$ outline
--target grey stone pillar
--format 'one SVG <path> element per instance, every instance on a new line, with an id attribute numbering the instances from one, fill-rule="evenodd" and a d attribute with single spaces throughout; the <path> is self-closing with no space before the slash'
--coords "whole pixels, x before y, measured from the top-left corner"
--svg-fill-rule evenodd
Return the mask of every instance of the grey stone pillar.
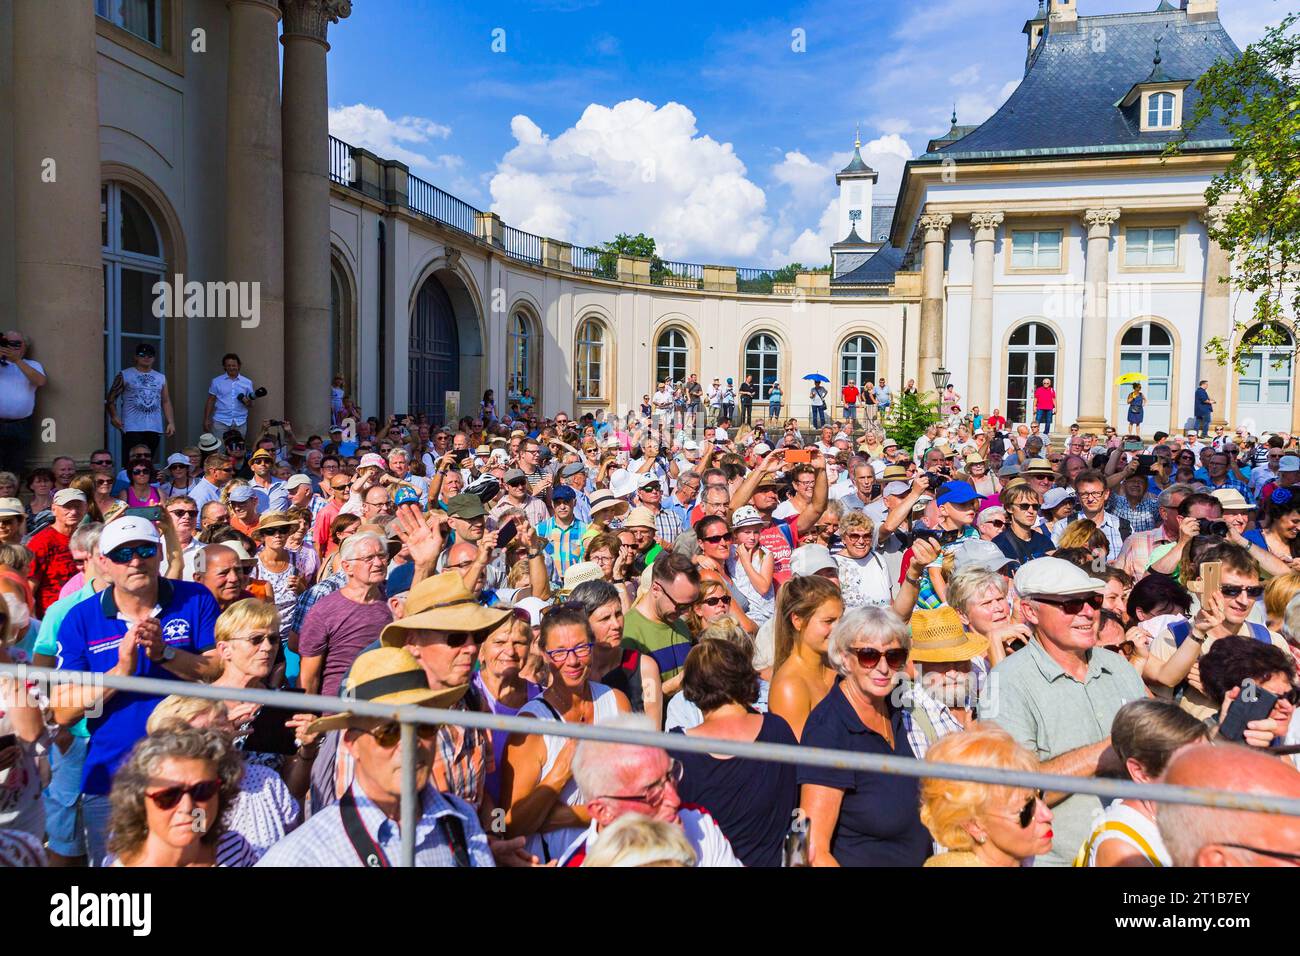
<path id="1" fill-rule="evenodd" d="M 991 358 L 993 339 L 993 307 L 992 303 L 995 257 L 995 243 L 998 227 L 1004 220 L 1003 212 L 983 212 L 970 215 L 973 238 L 973 274 L 971 316 L 969 336 L 968 379 L 965 392 L 968 406 L 978 406 L 987 413 L 996 403 L 992 396 Z"/>
<path id="2" fill-rule="evenodd" d="M 1085 274 L 1085 299 L 1081 339 L 1081 375 L 1079 389 L 1079 423 L 1082 431 L 1101 433 L 1106 425 L 1105 402 L 1111 387 L 1107 377 L 1109 256 L 1111 227 L 1120 218 L 1120 209 L 1098 208 L 1086 210 L 1083 220 L 1088 229 Z"/>
<path id="3" fill-rule="evenodd" d="M 924 241 L 922 265 L 922 294 L 919 325 L 917 389 L 922 393 L 933 390 L 933 371 L 943 363 L 944 320 L 944 259 L 947 231 L 952 221 L 952 215 L 929 213 L 921 216 L 919 225 L 924 231 Z"/>
<path id="4" fill-rule="evenodd" d="M 1228 405 L 1229 369 L 1212 358 L 1204 349 L 1204 344 L 1214 338 L 1220 338 L 1226 346 L 1231 346 L 1232 326 L 1230 318 L 1230 285 L 1225 281 L 1231 273 L 1231 256 L 1219 243 L 1207 237 L 1208 242 L 1203 300 L 1199 378 L 1207 380 L 1207 390 L 1214 403 L 1211 428 L 1227 424 L 1226 415 Z M 1211 227 L 1220 228 L 1228 210 L 1220 205 L 1202 211 L 1200 218 Z"/>

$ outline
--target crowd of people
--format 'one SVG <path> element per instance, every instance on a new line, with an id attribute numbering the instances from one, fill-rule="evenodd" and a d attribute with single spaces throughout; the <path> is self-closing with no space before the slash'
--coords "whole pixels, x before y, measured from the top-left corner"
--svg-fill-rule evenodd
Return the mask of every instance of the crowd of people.
<path id="1" fill-rule="evenodd" d="M 675 750 L 673 738 L 777 743 L 948 764 L 1300 795 L 1293 755 L 1300 635 L 1300 449 L 1291 435 L 1157 434 L 1152 442 L 1069 427 L 1051 441 L 1047 423 L 938 423 L 901 446 L 872 415 L 846 417 L 806 434 L 795 421 L 720 414 L 685 437 L 703 390 L 691 375 L 683 416 L 659 402 L 626 418 L 523 411 L 440 424 L 398 415 L 299 439 L 286 421 L 249 428 L 257 391 L 227 355 L 196 444 L 161 460 L 156 440 L 175 437 L 170 402 L 145 349 L 108 398 L 128 437 L 124 462 L 103 449 L 24 474 L 0 473 L 0 662 L 174 681 L 171 697 L 146 696 L 87 682 L 0 681 L 0 860 L 100 866 L 385 866 L 401 848 L 401 725 L 346 710 L 327 714 L 186 696 L 187 685 L 269 689 L 529 718 L 537 731 L 510 734 L 447 723 L 417 730 L 417 866 L 1091 866 L 1264 865 L 1300 862 L 1300 819 L 1252 813 L 865 771 Z M 553 731 L 562 723 L 669 731 L 664 748 L 575 740 Z"/>

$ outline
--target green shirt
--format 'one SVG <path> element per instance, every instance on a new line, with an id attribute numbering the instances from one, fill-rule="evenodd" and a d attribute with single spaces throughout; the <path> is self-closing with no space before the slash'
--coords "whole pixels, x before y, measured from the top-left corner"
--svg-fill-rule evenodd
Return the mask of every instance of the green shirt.
<path id="1" fill-rule="evenodd" d="M 634 607 L 626 616 L 622 643 L 625 648 L 632 648 L 651 656 L 660 667 L 662 681 L 667 681 L 676 676 L 684 664 L 685 658 L 694 644 L 684 622 L 679 619 L 674 625 L 652 622 Z"/>
<path id="2" fill-rule="evenodd" d="M 1090 653 L 1088 671 L 1082 683 L 1065 672 L 1036 639 L 992 668 L 980 697 L 979 716 L 997 723 L 1044 762 L 1076 749 L 1098 743 L 1109 736 L 1114 716 L 1124 703 L 1148 697 L 1143 680 L 1126 660 L 1116 653 L 1096 646 Z M 1091 830 L 1094 814 L 1102 808 L 1098 797 L 1077 793 L 1053 808 L 1054 846 L 1049 854 L 1036 858 L 1035 865 L 1069 866 Z"/>

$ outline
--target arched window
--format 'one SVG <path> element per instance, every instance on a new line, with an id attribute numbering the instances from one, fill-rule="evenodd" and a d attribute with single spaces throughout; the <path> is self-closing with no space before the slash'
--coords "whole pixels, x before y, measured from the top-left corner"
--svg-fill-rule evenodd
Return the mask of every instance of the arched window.
<path id="1" fill-rule="evenodd" d="M 1159 92 L 1150 96 L 1148 101 L 1147 126 L 1153 128 L 1166 128 L 1174 125 L 1174 115 L 1175 97 L 1173 93 L 1167 92 Z"/>
<path id="2" fill-rule="evenodd" d="M 344 376 L 344 390 L 355 398 L 358 387 L 356 377 L 355 354 L 355 305 L 352 295 L 351 286 L 343 267 L 338 260 L 332 257 L 330 267 L 330 291 L 331 313 L 330 341 L 331 373 Z"/>
<path id="3" fill-rule="evenodd" d="M 1031 421 L 1033 415 L 1032 398 L 1034 389 L 1043 378 L 1051 379 L 1054 386 L 1058 385 L 1056 376 L 1057 340 L 1049 326 L 1032 322 L 1022 325 L 1013 331 L 1009 341 L 1007 372 L 1007 406 L 1003 413 L 1009 422 L 1019 423 Z"/>
<path id="4" fill-rule="evenodd" d="M 578 328 L 575 353 L 575 395 L 578 400 L 602 400 L 604 396 L 604 377 L 603 373 L 605 342 L 605 328 L 597 319 L 586 319 L 581 322 Z"/>
<path id="5" fill-rule="evenodd" d="M 110 383 L 120 371 L 135 364 L 135 349 L 142 343 L 153 344 L 157 353 L 155 369 L 166 374 L 165 323 L 154 311 L 154 285 L 165 280 L 167 268 L 160 231 L 143 203 L 125 187 L 115 181 L 101 185 L 101 235 L 104 279 L 105 379 Z M 121 436 L 117 430 L 108 428 L 108 448 L 118 456 Z M 172 302 L 173 314 L 180 314 L 184 302 Z"/>
<path id="6" fill-rule="evenodd" d="M 869 336 L 859 335 L 848 339 L 841 348 L 840 359 L 840 386 L 844 387 L 850 383 L 860 386 L 865 382 L 875 382 L 877 375 L 877 363 L 878 349 L 876 343 Z"/>
<path id="7" fill-rule="evenodd" d="M 753 380 L 759 387 L 758 401 L 766 401 L 773 383 L 778 381 L 780 362 L 780 352 L 778 343 L 775 337 L 768 333 L 757 333 L 748 340 L 745 350 L 744 375 L 753 375 Z M 789 395 L 789 383 L 784 388 Z"/>
<path id="8" fill-rule="evenodd" d="M 1137 373 L 1146 377 L 1142 381 L 1145 403 L 1143 414 L 1143 430 L 1152 433 L 1157 430 L 1169 431 L 1171 423 L 1171 378 L 1174 366 L 1172 337 L 1166 328 L 1154 322 L 1143 322 L 1128 329 L 1122 336 L 1118 376 Z M 1118 398 L 1123 402 L 1132 391 L 1130 385 L 1119 386 Z"/>
<path id="9" fill-rule="evenodd" d="M 655 385 L 663 381 L 678 382 L 685 380 L 687 373 L 688 348 L 686 336 L 679 328 L 667 329 L 659 336 L 656 346 L 656 362 Z"/>
<path id="10" fill-rule="evenodd" d="M 509 356 L 508 360 L 507 397 L 510 401 L 516 400 L 522 395 L 523 389 L 533 389 L 534 345 L 533 326 L 526 313 L 519 311 L 514 314 L 509 325 L 508 338 Z"/>
<path id="11" fill-rule="evenodd" d="M 1248 426 L 1252 432 L 1289 430 L 1291 421 L 1291 405 L 1293 394 L 1293 365 L 1295 342 L 1290 333 L 1278 324 L 1270 327 L 1269 344 L 1256 345 L 1243 355 L 1244 369 L 1238 374 L 1236 420 Z M 1260 330 L 1257 325 L 1246 333 L 1247 337 L 1257 336 Z"/>

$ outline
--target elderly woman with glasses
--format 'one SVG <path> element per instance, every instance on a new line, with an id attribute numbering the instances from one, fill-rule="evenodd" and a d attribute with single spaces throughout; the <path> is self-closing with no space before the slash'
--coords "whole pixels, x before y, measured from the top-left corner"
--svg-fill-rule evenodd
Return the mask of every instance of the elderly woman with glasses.
<path id="1" fill-rule="evenodd" d="M 599 682 L 622 692 L 628 699 L 631 711 L 647 713 L 658 727 L 663 723 L 663 697 L 656 693 L 646 694 L 645 690 L 658 688 L 661 683 L 661 671 L 653 656 L 631 647 L 625 647 L 622 642 L 625 620 L 621 594 L 615 586 L 605 580 L 589 580 L 578 584 L 570 594 L 567 604 L 578 607 L 586 613 L 596 642 L 592 652 L 592 673 L 599 677 Z"/>
<path id="2" fill-rule="evenodd" d="M 893 692 L 908 659 L 910 642 L 908 626 L 890 608 L 864 607 L 847 612 L 831 630 L 826 655 L 841 677 L 808 717 L 800 741 L 805 746 L 913 758 L 915 754 L 902 708 L 895 703 Z M 914 778 L 839 768 L 804 766 L 799 769 L 800 807 L 807 824 L 810 862 L 812 866 L 920 866 L 930 853 L 930 841 L 918 813 L 918 781 Z"/>
<path id="3" fill-rule="evenodd" d="M 889 571 L 881 551 L 872 547 L 876 527 L 871 518 L 863 511 L 848 511 L 840 523 L 840 533 L 844 547 L 843 552 L 835 557 L 838 568 L 843 603 L 846 610 L 868 605 L 889 605 L 893 597 Z"/>
<path id="4" fill-rule="evenodd" d="M 1006 529 L 1008 520 L 1005 509 L 1001 506 L 993 505 L 982 509 L 978 514 L 975 522 L 975 526 L 979 532 L 982 539 L 988 541 L 992 541 Z"/>
<path id="5" fill-rule="evenodd" d="M 921 782 L 921 819 L 937 844 L 949 850 L 926 859 L 925 867 L 1017 867 L 1027 860 L 1051 850 L 1053 816 L 1041 791 L 1015 786 L 998 786 L 971 781 L 924 778 Z M 929 762 L 1028 772 L 1040 772 L 1039 760 L 1008 733 L 994 725 L 977 724 L 965 732 L 944 737 L 931 748 L 925 759 Z"/>
<path id="6" fill-rule="evenodd" d="M 225 812 L 238 795 L 244 766 L 237 751 L 218 730 L 187 727 L 171 727 L 141 740 L 115 774 L 110 798 L 111 808 L 108 848 L 115 867 L 181 867 L 218 865 L 218 843 L 226 827 Z M 222 861 L 229 865 L 251 865 L 255 860 L 251 853 L 244 857 Z"/>
<path id="7" fill-rule="evenodd" d="M 572 763 L 577 740 L 540 733 L 511 735 L 506 746 L 501 776 L 501 794 L 507 837 L 527 836 L 526 852 L 545 862 L 558 858 L 565 848 L 580 836 L 590 823 L 582 795 L 573 776 Z M 585 609 L 561 605 L 549 610 L 542 619 L 539 645 L 551 676 L 546 692 L 523 705 L 518 714 L 546 721 L 593 724 L 631 709 L 623 693 L 589 679 L 595 638 Z"/>

